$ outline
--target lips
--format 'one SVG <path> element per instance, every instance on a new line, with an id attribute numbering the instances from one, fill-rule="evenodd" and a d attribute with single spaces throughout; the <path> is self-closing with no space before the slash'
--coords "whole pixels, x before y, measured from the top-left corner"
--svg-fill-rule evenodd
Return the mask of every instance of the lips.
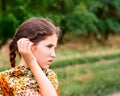
<path id="1" fill-rule="evenodd" d="M 52 62 L 54 60 L 48 60 L 48 62 Z"/>

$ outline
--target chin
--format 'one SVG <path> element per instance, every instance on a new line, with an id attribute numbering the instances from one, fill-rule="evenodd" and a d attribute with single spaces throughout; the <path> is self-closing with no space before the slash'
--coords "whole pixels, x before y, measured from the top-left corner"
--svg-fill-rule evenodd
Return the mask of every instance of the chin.
<path id="1" fill-rule="evenodd" d="M 41 69 L 45 70 L 49 68 L 49 66 L 45 66 L 47 67 L 44 67 Z"/>

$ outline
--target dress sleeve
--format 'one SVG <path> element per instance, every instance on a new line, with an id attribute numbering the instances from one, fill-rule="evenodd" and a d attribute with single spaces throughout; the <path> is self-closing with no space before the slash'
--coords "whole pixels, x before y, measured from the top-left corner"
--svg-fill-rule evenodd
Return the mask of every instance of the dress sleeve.
<path id="1" fill-rule="evenodd" d="M 53 70 L 49 69 L 49 76 L 48 77 L 56 91 L 58 96 L 60 96 L 60 91 L 59 86 L 58 79 L 56 74 Z"/>
<path id="2" fill-rule="evenodd" d="M 6 75 L 3 73 L 2 75 L 0 72 L 0 96 L 14 96 L 14 89 L 10 87 L 10 86 L 6 79 Z"/>

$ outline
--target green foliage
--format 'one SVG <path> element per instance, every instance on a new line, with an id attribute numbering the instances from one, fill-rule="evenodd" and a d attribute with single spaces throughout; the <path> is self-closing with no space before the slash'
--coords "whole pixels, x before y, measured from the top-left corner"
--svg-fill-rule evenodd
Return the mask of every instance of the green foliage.
<path id="1" fill-rule="evenodd" d="M 98 19 L 93 13 L 89 13 L 87 10 L 83 10 L 81 9 L 80 13 L 79 11 L 75 11 L 74 13 L 70 15 L 70 14 L 67 15 L 65 20 L 67 24 L 66 23 L 66 27 L 69 28 L 67 29 L 76 33 L 77 31 L 77 34 L 81 34 L 88 35 L 89 32 L 93 32 L 97 34 L 98 31 L 96 25 L 97 24 L 99 20 Z M 79 8 L 78 10 L 80 10 Z"/>
<path id="2" fill-rule="evenodd" d="M 26 19 L 32 16 L 33 15 L 29 15 L 31 14 L 27 12 L 26 7 L 27 9 L 27 4 L 29 4 L 28 1 L 30 0 L 26 0 L 26 3 L 24 3 L 24 0 L 18 0 L 20 1 L 16 0 L 13 0 L 12 2 L 8 0 L 9 1 L 3 0 L 1 0 L 0 3 L 1 4 L 0 9 L 0 14 L 1 12 L 0 18 L 1 16 L 0 21 L 0 47 L 5 43 L 6 43 L 7 40 L 13 37 L 14 33 L 15 33 L 16 29 L 19 25 L 20 24 Z M 14 5 L 14 9 L 13 7 Z"/>
<path id="3" fill-rule="evenodd" d="M 120 23 L 120 1 L 118 0 L 72 0 L 26 0 L 27 1 L 21 0 L 12 0 L 12 2 L 9 0 L 1 0 L 0 3 L 0 22 L 2 26 L 0 26 L 0 45 L 4 44 L 8 39 L 12 37 L 17 27 L 25 20 L 30 17 L 43 17 L 51 19 L 55 22 L 56 25 L 60 26 L 63 32 L 62 37 L 64 40 L 64 35 L 68 32 L 74 32 L 74 34 L 80 35 L 85 35 L 94 34 L 94 37 L 95 35 L 97 39 L 107 39 L 110 33 L 119 34 L 120 32 L 120 27 L 119 29 Z M 7 36 L 5 35 L 6 33 L 7 35 Z M 14 5 L 14 9 L 13 7 Z"/>
<path id="4" fill-rule="evenodd" d="M 15 32 L 15 29 L 17 25 L 17 21 L 13 14 L 9 14 L 5 17 L 2 17 L 0 20 L 0 42 L 1 40 L 0 44 L 7 42 L 6 41 L 6 37 L 8 39 L 12 37 L 14 32 Z"/>
<path id="5" fill-rule="evenodd" d="M 88 4 L 88 10 L 89 8 L 90 12 L 93 12 L 99 19 L 99 21 L 96 26 L 97 26 L 97 27 L 99 31 L 99 35 L 98 39 L 107 39 L 110 33 L 114 33 L 114 34 L 118 33 L 116 34 L 120 33 L 120 27 L 119 29 L 120 24 L 120 20 L 119 18 L 120 14 L 119 10 L 120 10 L 119 4 L 120 6 L 120 1 L 116 0 L 111 1 L 109 0 L 91 0 L 94 1 L 94 5 L 92 7 L 93 2 L 87 2 Z"/>

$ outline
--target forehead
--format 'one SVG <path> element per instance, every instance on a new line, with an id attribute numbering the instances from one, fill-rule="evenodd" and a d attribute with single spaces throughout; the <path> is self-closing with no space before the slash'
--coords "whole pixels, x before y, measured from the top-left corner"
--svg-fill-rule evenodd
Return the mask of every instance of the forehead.
<path id="1" fill-rule="evenodd" d="M 58 38 L 56 34 L 53 34 L 53 35 L 46 37 L 47 38 L 43 40 L 38 43 L 42 44 L 40 43 L 45 44 L 43 43 L 47 44 L 45 43 L 51 43 L 55 45 L 57 44 L 57 42 Z"/>

